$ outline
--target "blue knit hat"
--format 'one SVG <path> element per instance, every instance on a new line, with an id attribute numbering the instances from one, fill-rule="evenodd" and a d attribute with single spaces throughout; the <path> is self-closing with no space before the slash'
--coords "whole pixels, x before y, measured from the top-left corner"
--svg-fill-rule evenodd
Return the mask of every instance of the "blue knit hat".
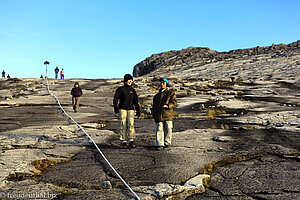
<path id="1" fill-rule="evenodd" d="M 166 78 L 162 78 L 161 77 L 160 82 L 166 82 L 167 84 L 167 86 L 169 86 L 169 82 Z"/>

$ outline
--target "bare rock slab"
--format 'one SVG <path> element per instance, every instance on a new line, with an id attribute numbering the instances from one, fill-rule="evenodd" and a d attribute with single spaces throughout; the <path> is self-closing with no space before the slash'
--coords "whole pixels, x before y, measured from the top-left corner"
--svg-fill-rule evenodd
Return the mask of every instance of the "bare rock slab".
<path id="1" fill-rule="evenodd" d="M 174 198 L 179 200 L 183 200 L 192 195 L 204 193 L 205 192 L 204 181 L 209 181 L 210 177 L 211 176 L 202 174 L 193 178 L 186 182 L 183 186 L 164 183 L 151 186 L 144 186 L 134 187 L 134 190 L 140 193 L 148 194 L 150 195 L 146 198 L 149 199 L 172 199 Z"/>

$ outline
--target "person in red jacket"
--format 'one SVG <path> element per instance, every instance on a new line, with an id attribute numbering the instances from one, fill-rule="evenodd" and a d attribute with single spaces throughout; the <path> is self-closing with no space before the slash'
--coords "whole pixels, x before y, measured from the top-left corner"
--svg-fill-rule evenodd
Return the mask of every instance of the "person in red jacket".
<path id="1" fill-rule="evenodd" d="M 77 112 L 78 110 L 80 100 L 80 96 L 83 94 L 82 90 L 79 86 L 79 84 L 80 83 L 76 82 L 75 81 L 74 88 L 73 87 L 71 91 L 72 99 L 72 103 L 74 112 Z"/>
<path id="2" fill-rule="evenodd" d="M 121 125 L 120 134 L 120 139 L 122 142 L 122 146 L 127 146 L 128 141 L 129 141 L 129 145 L 130 149 L 135 147 L 134 141 L 135 137 L 134 122 L 134 109 L 136 110 L 136 114 L 139 118 L 140 114 L 140 110 L 138 102 L 138 98 L 137 94 L 135 90 L 132 86 L 133 78 L 130 74 L 126 74 L 124 77 L 124 85 L 118 88 L 115 93 L 113 101 L 115 115 L 119 113 L 119 117 Z"/>

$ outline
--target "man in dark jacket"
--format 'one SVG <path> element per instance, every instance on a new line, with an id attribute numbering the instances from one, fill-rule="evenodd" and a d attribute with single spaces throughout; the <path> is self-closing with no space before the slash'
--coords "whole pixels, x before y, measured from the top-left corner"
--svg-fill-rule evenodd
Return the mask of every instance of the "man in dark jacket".
<path id="1" fill-rule="evenodd" d="M 157 149 L 160 149 L 168 147 L 171 145 L 172 133 L 172 129 L 173 125 L 172 123 L 174 112 L 173 114 L 173 109 L 176 107 L 177 103 L 175 92 L 173 90 L 169 89 L 169 82 L 168 80 L 164 78 L 165 79 L 160 79 L 160 89 L 158 93 L 154 96 L 153 101 L 153 117 L 155 121 L 156 125 L 156 145 Z"/>
<path id="2" fill-rule="evenodd" d="M 75 81 L 74 88 L 73 87 L 71 91 L 72 99 L 72 103 L 74 112 L 77 112 L 78 110 L 80 99 L 80 97 L 83 93 L 80 87 L 79 88 L 79 84 L 80 83 L 76 82 Z"/>
<path id="3" fill-rule="evenodd" d="M 55 71 L 55 79 L 59 78 L 58 77 L 59 69 L 57 65 L 54 71 Z"/>
<path id="4" fill-rule="evenodd" d="M 120 139 L 122 142 L 122 146 L 127 146 L 128 141 L 129 141 L 129 145 L 130 149 L 135 147 L 134 141 L 135 137 L 134 122 L 134 109 L 136 110 L 136 114 L 139 118 L 140 114 L 140 110 L 138 102 L 138 98 L 137 94 L 135 90 L 132 86 L 133 78 L 130 74 L 125 74 L 124 79 L 124 85 L 120 87 L 116 90 L 113 101 L 114 109 L 114 113 L 119 114 L 120 124 L 121 124 L 120 133 Z"/>

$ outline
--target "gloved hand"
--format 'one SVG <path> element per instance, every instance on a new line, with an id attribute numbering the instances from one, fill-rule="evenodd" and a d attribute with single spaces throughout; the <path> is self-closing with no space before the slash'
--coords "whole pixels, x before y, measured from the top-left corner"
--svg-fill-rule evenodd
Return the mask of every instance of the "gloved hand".
<path id="1" fill-rule="evenodd" d="M 117 114 L 118 114 L 119 110 L 118 108 L 114 108 L 114 113 Z"/>
<path id="2" fill-rule="evenodd" d="M 137 111 L 136 114 L 136 115 L 139 119 L 140 115 L 140 111 Z"/>

